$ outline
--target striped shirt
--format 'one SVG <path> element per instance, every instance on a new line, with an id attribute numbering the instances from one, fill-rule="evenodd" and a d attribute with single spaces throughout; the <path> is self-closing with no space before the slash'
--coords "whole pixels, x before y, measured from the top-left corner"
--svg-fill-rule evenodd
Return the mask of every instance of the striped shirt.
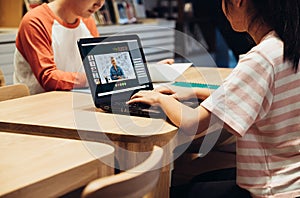
<path id="1" fill-rule="evenodd" d="M 217 90 L 206 100 L 201 105 L 217 116 L 235 131 L 239 136 L 237 142 L 237 182 L 239 186 L 248 190 L 255 197 L 295 197 L 300 196 L 300 72 L 295 73 L 290 64 L 283 61 L 283 44 L 273 31 L 264 37 L 260 43 L 240 59 L 236 67 L 224 82 L 222 86 Z"/>
<path id="2" fill-rule="evenodd" d="M 26 13 L 21 22 L 16 40 L 16 48 L 14 60 L 14 65 L 15 69 L 14 76 L 14 83 L 23 83 L 27 84 L 30 90 L 31 94 L 54 90 L 69 90 L 73 89 L 74 85 L 79 86 L 85 86 L 87 83 L 85 75 L 83 72 L 82 62 L 77 45 L 77 40 L 81 37 L 86 37 L 99 36 L 98 31 L 93 18 L 81 19 L 74 24 L 71 25 L 66 23 L 52 12 L 46 3 L 41 5 Z"/>

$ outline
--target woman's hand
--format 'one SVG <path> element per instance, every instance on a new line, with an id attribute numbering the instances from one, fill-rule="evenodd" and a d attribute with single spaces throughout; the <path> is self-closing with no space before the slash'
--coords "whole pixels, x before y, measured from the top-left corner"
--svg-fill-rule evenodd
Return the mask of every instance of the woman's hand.
<path id="1" fill-rule="evenodd" d="M 173 86 L 161 86 L 152 91 L 140 91 L 132 96 L 130 100 L 129 99 L 128 104 L 132 103 L 139 102 L 145 103 L 151 105 L 159 105 L 159 100 L 164 97 L 172 97 L 177 100 L 187 100 L 191 98 L 196 98 L 196 96 L 193 90 L 194 89 L 181 87 Z"/>
<path id="2" fill-rule="evenodd" d="M 155 91 L 139 91 L 138 93 L 134 94 L 131 98 L 127 103 L 127 104 L 134 103 L 143 103 L 148 104 L 152 106 L 156 106 L 160 104 L 159 103 L 160 98 L 166 96 L 166 95 L 160 93 Z"/>
<path id="3" fill-rule="evenodd" d="M 200 106 L 196 108 L 192 108 L 185 105 L 171 96 L 155 91 L 139 91 L 138 93 L 134 94 L 131 98 L 126 104 L 135 103 L 143 103 L 148 104 L 152 106 L 160 106 L 170 120 L 174 125 L 179 127 L 185 132 L 190 135 L 195 135 L 196 132 L 202 132 L 208 128 L 210 117 L 210 113 L 204 108 Z"/>

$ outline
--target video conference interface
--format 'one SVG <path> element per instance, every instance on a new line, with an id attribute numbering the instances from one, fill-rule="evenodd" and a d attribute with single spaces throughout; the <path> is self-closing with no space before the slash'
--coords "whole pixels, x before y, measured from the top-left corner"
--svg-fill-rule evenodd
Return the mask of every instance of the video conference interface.
<path id="1" fill-rule="evenodd" d="M 89 73 L 93 76 L 93 80 L 97 88 L 97 93 L 98 97 L 122 92 L 148 88 L 150 85 L 150 80 L 148 77 L 143 58 L 137 40 L 129 40 L 120 42 L 114 41 L 106 42 L 104 41 L 100 43 L 88 44 L 85 47 L 89 48 L 87 58 L 88 64 L 90 69 Z"/>

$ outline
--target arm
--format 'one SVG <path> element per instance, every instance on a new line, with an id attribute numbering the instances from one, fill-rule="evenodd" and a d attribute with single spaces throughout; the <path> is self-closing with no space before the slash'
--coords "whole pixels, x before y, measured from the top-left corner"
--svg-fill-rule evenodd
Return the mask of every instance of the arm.
<path id="1" fill-rule="evenodd" d="M 128 103 L 140 102 L 156 106 L 160 106 L 172 123 L 177 126 L 184 130 L 187 134 L 193 135 L 196 133 L 200 133 L 208 128 L 211 113 L 204 108 L 200 106 L 195 109 L 189 107 L 181 103 L 173 97 L 169 95 L 162 94 L 154 91 L 141 91 L 133 95 L 131 99 Z"/>
<path id="2" fill-rule="evenodd" d="M 121 78 L 125 78 L 124 72 L 122 68 L 120 67 L 119 67 L 121 75 Z"/>
<path id="3" fill-rule="evenodd" d="M 132 98 L 126 103 L 130 104 L 131 103 L 140 102 L 148 104 L 155 106 L 160 106 L 172 123 L 176 126 L 180 128 L 184 133 L 188 135 L 192 135 L 199 134 L 198 138 L 212 132 L 215 132 L 216 128 L 212 127 L 212 130 L 208 130 L 209 127 L 214 125 L 218 123 L 220 127 L 225 129 L 233 134 L 233 135 L 240 136 L 238 133 L 217 117 L 205 108 L 200 105 L 196 108 L 191 108 L 183 104 L 177 100 L 173 97 L 169 95 L 162 94 L 154 91 L 141 91 L 132 96 Z"/>
<path id="4" fill-rule="evenodd" d="M 158 99 L 158 103 L 159 105 L 163 110 L 171 121 L 172 123 L 181 128 L 184 132 L 190 134 L 188 135 L 193 135 L 197 133 L 200 133 L 204 131 L 208 128 L 211 115 L 211 113 L 204 108 L 200 106 L 198 108 L 194 109 L 184 105 L 178 101 L 174 99 L 169 99 L 170 97 L 165 95 L 161 95 Z"/>
<path id="5" fill-rule="evenodd" d="M 176 99 L 181 101 L 182 100 L 186 100 L 194 98 L 197 98 L 201 100 L 205 100 L 211 94 L 213 90 L 212 90 L 205 88 L 191 88 L 175 86 L 169 85 L 170 86 L 165 85 L 157 88 L 154 90 L 160 93 L 167 94 L 172 96 Z"/>

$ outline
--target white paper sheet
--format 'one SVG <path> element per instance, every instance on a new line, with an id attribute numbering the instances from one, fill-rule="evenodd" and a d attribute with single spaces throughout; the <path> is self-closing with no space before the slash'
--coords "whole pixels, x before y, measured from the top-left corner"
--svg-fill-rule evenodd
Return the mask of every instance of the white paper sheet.
<path id="1" fill-rule="evenodd" d="M 151 77 L 152 82 L 169 82 L 173 81 L 177 78 L 182 74 L 183 74 L 185 70 L 189 68 L 192 64 L 193 63 L 176 63 L 169 65 L 171 64 L 164 64 L 152 63 L 148 63 L 149 72 Z"/>

